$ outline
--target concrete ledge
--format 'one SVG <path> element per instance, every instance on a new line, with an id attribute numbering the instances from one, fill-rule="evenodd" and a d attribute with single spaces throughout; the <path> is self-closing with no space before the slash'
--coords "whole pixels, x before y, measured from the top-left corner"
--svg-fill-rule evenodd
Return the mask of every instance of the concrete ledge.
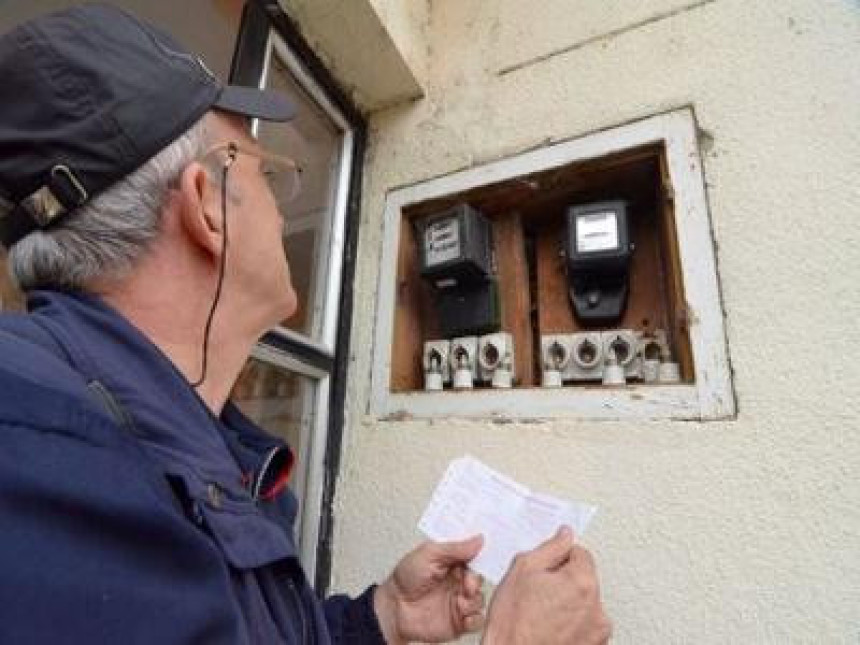
<path id="1" fill-rule="evenodd" d="M 414 23 L 415 15 L 405 8 L 397 12 L 395 5 L 366 0 L 280 0 L 281 5 L 344 89 L 352 98 L 360 110 L 367 113 L 423 96 L 424 92 L 415 68 L 421 65 L 421 57 L 414 54 L 414 43 L 410 44 L 411 33 L 405 27 Z M 408 52 L 405 56 L 404 48 L 408 45 Z M 402 43 L 400 48 L 396 39 Z"/>

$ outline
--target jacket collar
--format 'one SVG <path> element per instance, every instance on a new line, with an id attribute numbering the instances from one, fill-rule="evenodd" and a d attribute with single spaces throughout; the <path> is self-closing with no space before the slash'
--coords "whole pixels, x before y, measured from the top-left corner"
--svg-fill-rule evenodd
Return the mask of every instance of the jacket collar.
<path id="1" fill-rule="evenodd" d="M 206 481 L 214 481 L 231 493 L 241 496 L 243 491 L 258 497 L 271 498 L 283 490 L 294 460 L 292 453 L 283 441 L 268 434 L 244 416 L 234 403 L 227 403 L 219 419 L 213 416 L 204 402 L 166 355 L 125 318 L 97 296 L 80 292 L 36 291 L 30 294 L 28 306 L 36 321 L 49 331 L 69 360 L 73 368 L 90 380 L 99 380 L 132 416 L 140 439 L 168 469 L 182 475 L 192 473 Z"/>

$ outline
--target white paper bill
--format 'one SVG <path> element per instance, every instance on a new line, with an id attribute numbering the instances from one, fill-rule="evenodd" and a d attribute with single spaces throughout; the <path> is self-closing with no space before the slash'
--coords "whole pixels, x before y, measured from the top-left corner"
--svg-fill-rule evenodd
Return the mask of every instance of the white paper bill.
<path id="1" fill-rule="evenodd" d="M 597 509 L 593 506 L 532 492 L 522 485 L 468 455 L 451 462 L 435 491 L 418 525 L 419 530 L 434 541 L 448 541 L 464 539 L 479 533 L 484 536 L 484 546 L 476 558 L 470 563 L 470 567 L 495 584 L 501 580 L 517 553 L 532 549 L 550 537 L 564 524 L 572 527 L 577 538 L 583 534 Z"/>

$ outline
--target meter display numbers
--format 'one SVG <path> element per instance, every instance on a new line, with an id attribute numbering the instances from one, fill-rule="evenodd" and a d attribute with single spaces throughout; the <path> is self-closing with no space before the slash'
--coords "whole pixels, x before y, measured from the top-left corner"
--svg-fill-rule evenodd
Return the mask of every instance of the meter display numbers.
<path id="1" fill-rule="evenodd" d="M 576 229 L 576 239 L 577 251 L 582 253 L 612 250 L 617 249 L 619 244 L 618 227 L 616 213 L 612 211 L 606 211 L 585 215 L 577 218 Z"/>
<path id="2" fill-rule="evenodd" d="M 459 223 L 456 217 L 432 223 L 426 228 L 425 235 L 426 264 L 431 267 L 460 257 L 460 246 Z"/>

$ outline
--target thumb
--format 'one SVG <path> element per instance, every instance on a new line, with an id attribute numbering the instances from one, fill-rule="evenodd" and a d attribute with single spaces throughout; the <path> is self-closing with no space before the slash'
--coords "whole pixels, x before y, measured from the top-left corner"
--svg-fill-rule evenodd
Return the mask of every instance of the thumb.
<path id="1" fill-rule="evenodd" d="M 535 565 L 546 570 L 555 570 L 569 560 L 573 547 L 573 532 L 568 526 L 561 526 L 556 534 L 533 550 L 530 558 Z"/>
<path id="2" fill-rule="evenodd" d="M 449 565 L 468 562 L 478 555 L 483 545 L 483 535 L 476 535 L 464 540 L 438 543 L 433 543 L 434 550 L 436 551 L 436 558 L 439 562 Z"/>

